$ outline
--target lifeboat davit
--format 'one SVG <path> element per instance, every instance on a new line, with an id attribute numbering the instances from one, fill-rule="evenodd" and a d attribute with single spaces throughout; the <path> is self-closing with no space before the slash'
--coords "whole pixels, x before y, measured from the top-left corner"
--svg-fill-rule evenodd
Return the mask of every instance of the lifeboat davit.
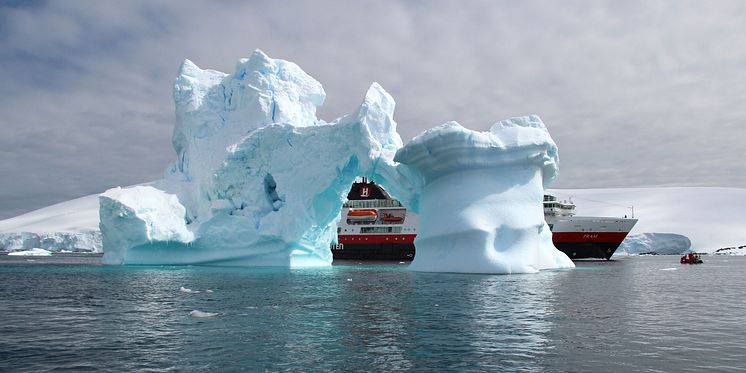
<path id="1" fill-rule="evenodd" d="M 376 210 L 360 209 L 362 210 L 351 210 L 348 212 L 347 219 L 353 221 L 358 221 L 369 222 L 376 221 L 378 216 Z"/>
<path id="2" fill-rule="evenodd" d="M 682 256 L 681 255 L 680 262 L 682 264 L 698 264 L 703 263 L 698 253 L 689 253 Z"/>

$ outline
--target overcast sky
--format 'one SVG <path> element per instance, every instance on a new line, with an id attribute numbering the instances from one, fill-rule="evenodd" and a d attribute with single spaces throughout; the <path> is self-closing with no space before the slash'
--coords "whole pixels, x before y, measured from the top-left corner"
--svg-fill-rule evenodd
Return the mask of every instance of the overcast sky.
<path id="1" fill-rule="evenodd" d="M 323 84 L 328 97 L 318 116 L 330 121 L 357 108 L 371 82 L 377 81 L 398 101 L 395 116 L 405 142 L 423 130 L 453 119 L 470 129 L 485 130 L 493 123 L 509 117 L 534 113 L 541 116 L 560 149 L 560 173 L 555 188 L 659 186 L 707 186 L 746 187 L 746 65 L 746 1 L 338 1 L 224 1 L 60 1 L 0 1 L 0 219 L 73 198 L 160 178 L 164 169 L 175 157 L 170 140 L 175 116 L 171 90 L 180 63 L 187 57 L 201 67 L 231 72 L 237 60 L 260 48 L 271 57 L 293 61 Z"/>

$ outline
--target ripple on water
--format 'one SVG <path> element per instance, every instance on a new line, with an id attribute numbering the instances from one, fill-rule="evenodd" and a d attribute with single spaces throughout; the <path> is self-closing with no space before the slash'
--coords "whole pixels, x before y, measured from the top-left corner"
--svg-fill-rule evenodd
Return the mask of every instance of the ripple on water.
<path id="1" fill-rule="evenodd" d="M 506 276 L 410 273 L 401 266 L 339 266 L 321 269 L 231 269 L 188 267 L 104 267 L 87 263 L 0 263 L 0 352 L 0 370 L 44 370 L 58 368 L 73 370 L 163 371 L 286 370 L 357 371 L 429 370 L 438 371 L 487 371 L 504 370 L 534 372 L 561 371 L 730 371 L 744 367 L 740 354 L 746 340 L 746 304 L 743 300 L 745 258 L 709 258 L 704 265 L 677 267 L 678 257 L 642 257 L 609 262 L 580 263 L 577 270 Z"/>

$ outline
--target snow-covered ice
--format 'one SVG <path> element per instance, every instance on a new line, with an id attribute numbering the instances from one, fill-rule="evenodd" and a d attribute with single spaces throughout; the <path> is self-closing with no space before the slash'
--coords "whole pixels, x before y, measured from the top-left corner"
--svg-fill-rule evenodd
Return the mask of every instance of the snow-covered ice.
<path id="1" fill-rule="evenodd" d="M 719 248 L 745 246 L 746 240 L 742 227 L 746 226 L 746 216 L 733 201 L 746 200 L 746 189 L 706 187 L 678 187 L 674 188 L 556 189 L 548 190 L 564 199 L 571 197 L 576 202 L 579 215 L 610 216 L 620 216 L 631 213 L 625 206 L 635 205 L 636 217 L 641 218 L 628 238 L 647 232 L 671 232 L 688 238 L 692 242 L 691 249 L 698 252 L 713 252 Z M 71 248 L 79 252 L 101 252 L 99 225 L 99 214 L 98 193 L 53 205 L 12 218 L 0 221 L 0 251 L 20 251 L 37 247 L 56 252 Z M 680 201 L 706 200 L 695 209 Z M 72 237 L 68 234 L 79 234 L 80 239 L 68 244 L 60 237 Z M 737 255 L 746 255 L 746 250 L 730 250 Z M 655 251 L 655 247 L 642 252 Z M 617 254 L 625 254 L 620 248 Z"/>
<path id="2" fill-rule="evenodd" d="M 738 256 L 746 256 L 746 245 L 741 245 L 743 246 L 735 247 L 731 247 L 718 249 L 715 253 L 717 255 Z"/>
<path id="3" fill-rule="evenodd" d="M 414 210 L 428 209 L 419 202 L 427 178 L 416 169 L 393 162 L 394 154 L 403 146 L 393 119 L 394 101 L 379 85 L 373 83 L 358 110 L 329 124 L 315 118 L 315 108 L 324 101 L 323 87 L 292 63 L 270 59 L 259 52 L 239 62 L 233 75 L 201 69 L 186 61 L 174 87 L 177 121 L 173 140 L 178 159 L 167 170 L 164 179 L 137 187 L 127 187 L 105 193 L 101 220 L 98 195 L 87 196 L 0 221 L 0 251 L 18 251 L 41 248 L 51 251 L 102 251 L 100 226 L 113 237 L 127 237 L 119 247 L 112 247 L 108 263 L 263 265 L 326 265 L 332 260 L 326 243 L 334 237 L 339 208 L 355 176 L 366 176 L 384 186 L 392 195 Z M 742 228 L 746 223 L 746 218 L 735 201 L 746 200 L 746 188 L 619 188 L 599 189 L 549 190 L 563 200 L 572 196 L 578 207 L 578 215 L 617 216 L 631 213 L 624 207 L 634 205 L 636 217 L 640 219 L 629 238 L 644 233 L 668 232 L 690 238 L 692 250 L 707 252 L 746 243 Z M 134 200 L 124 195 L 135 192 L 149 197 Z M 470 137 L 478 149 L 482 137 L 478 135 Z M 451 167 L 446 163 L 424 173 L 438 173 L 438 167 Z M 452 124 L 440 127 L 447 132 L 457 127 Z"/>
<path id="4" fill-rule="evenodd" d="M 405 170 L 397 168 L 391 159 L 402 144 L 393 119 L 394 101 L 378 84 L 371 84 L 358 110 L 331 123 L 316 119 L 315 109 L 324 102 L 325 94 L 320 84 L 293 63 L 270 58 L 256 50 L 249 59 L 240 59 L 233 74 L 200 69 L 189 61 L 184 62 L 174 88 L 177 119 L 173 137 L 178 160 L 168 167 L 164 178 L 145 187 L 112 189 L 101 195 L 100 223 L 105 254 L 104 262 L 110 264 L 203 264 L 237 266 L 308 266 L 329 265 L 332 260 L 329 244 L 334 238 L 340 210 L 350 185 L 358 175 L 388 181 L 392 192 L 405 201 L 415 199 Z"/>
<path id="5" fill-rule="evenodd" d="M 677 234 L 667 233 L 644 233 L 628 235 L 618 249 L 617 253 L 632 254 L 653 253 L 663 255 L 668 255 L 683 254 L 689 252 L 691 248 L 691 241 L 685 236 Z"/>
<path id="6" fill-rule="evenodd" d="M 98 199 L 96 194 L 83 197 L 53 205 L 12 218 L 0 221 L 0 251 L 19 251 L 40 248 L 54 252 L 68 251 L 81 252 L 102 252 L 101 236 L 98 226 Z"/>
<path id="7" fill-rule="evenodd" d="M 53 254 L 49 251 L 44 249 L 38 248 L 33 248 L 33 249 L 22 251 L 16 251 L 8 253 L 7 255 L 14 256 L 50 256 Z"/>
<path id="8" fill-rule="evenodd" d="M 558 168 L 557 148 L 541 120 L 536 115 L 504 120 L 496 124 L 486 133 L 467 130 L 454 121 L 424 132 L 398 151 L 395 160 L 412 168 L 421 174 L 423 178 L 419 203 L 420 225 L 415 243 L 417 253 L 409 269 L 417 271 L 483 273 L 531 273 L 546 269 L 574 268 L 573 261 L 553 246 L 550 229 L 544 220 L 542 200 L 544 189 L 555 178 Z"/>
<path id="9" fill-rule="evenodd" d="M 237 266 L 307 266 L 330 265 L 332 258 L 329 243 L 335 239 L 340 210 L 352 180 L 361 175 L 379 183 L 412 210 L 427 215 L 420 228 L 422 248 L 413 270 L 492 273 L 534 272 L 545 269 L 574 267 L 570 260 L 552 246 L 550 232 L 543 220 L 541 205 L 543 189 L 557 173 L 557 150 L 544 125 L 535 115 L 496 123 L 488 133 L 472 132 L 452 122 L 428 131 L 403 148 L 393 117 L 395 101 L 379 84 L 372 84 L 357 110 L 328 124 L 316 118 L 316 109 L 326 98 L 322 85 L 291 62 L 269 58 L 259 50 L 239 61 L 233 74 L 201 69 L 189 61 L 184 61 L 174 87 L 177 120 L 172 141 L 178 158 L 167 170 L 164 179 L 149 186 L 111 189 L 100 196 L 100 221 L 106 264 L 203 264 Z M 441 251 L 449 246 L 460 260 L 438 262 L 432 242 L 437 240 Z M 439 208 L 448 196 L 450 212 Z M 454 214 L 462 216 L 457 225 L 450 221 Z M 481 250 L 471 250 L 474 244 L 481 244 Z"/>

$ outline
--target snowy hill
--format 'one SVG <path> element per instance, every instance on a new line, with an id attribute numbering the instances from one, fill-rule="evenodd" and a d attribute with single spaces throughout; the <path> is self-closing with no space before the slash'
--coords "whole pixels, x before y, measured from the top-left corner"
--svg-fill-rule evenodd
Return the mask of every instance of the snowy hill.
<path id="1" fill-rule="evenodd" d="M 99 229 L 99 208 L 98 193 L 53 205 L 12 218 L 0 221 L 0 251 L 19 251 L 40 248 L 55 251 L 67 250 L 72 251 L 101 252 L 101 239 Z"/>
<path id="2" fill-rule="evenodd" d="M 31 232 L 42 233 L 55 232 L 76 233 L 94 230 L 98 230 L 99 219 L 98 212 L 99 205 L 98 194 L 94 194 L 53 205 L 5 220 L 0 220 L 0 233 Z"/>
<path id="3" fill-rule="evenodd" d="M 672 233 L 685 236 L 691 240 L 692 248 L 697 251 L 712 252 L 720 248 L 746 245 L 746 213 L 742 210 L 746 199 L 746 188 L 681 187 L 677 188 L 626 188 L 604 189 L 553 189 L 549 191 L 561 199 L 572 199 L 577 206 L 577 215 L 616 216 L 632 215 L 628 206 L 634 206 L 635 217 L 640 219 L 631 234 L 654 233 Z M 94 194 L 54 205 L 9 219 L 0 221 L 0 251 L 11 251 L 26 250 L 36 247 L 57 251 L 64 249 L 76 249 L 80 251 L 100 251 L 98 195 Z"/>

